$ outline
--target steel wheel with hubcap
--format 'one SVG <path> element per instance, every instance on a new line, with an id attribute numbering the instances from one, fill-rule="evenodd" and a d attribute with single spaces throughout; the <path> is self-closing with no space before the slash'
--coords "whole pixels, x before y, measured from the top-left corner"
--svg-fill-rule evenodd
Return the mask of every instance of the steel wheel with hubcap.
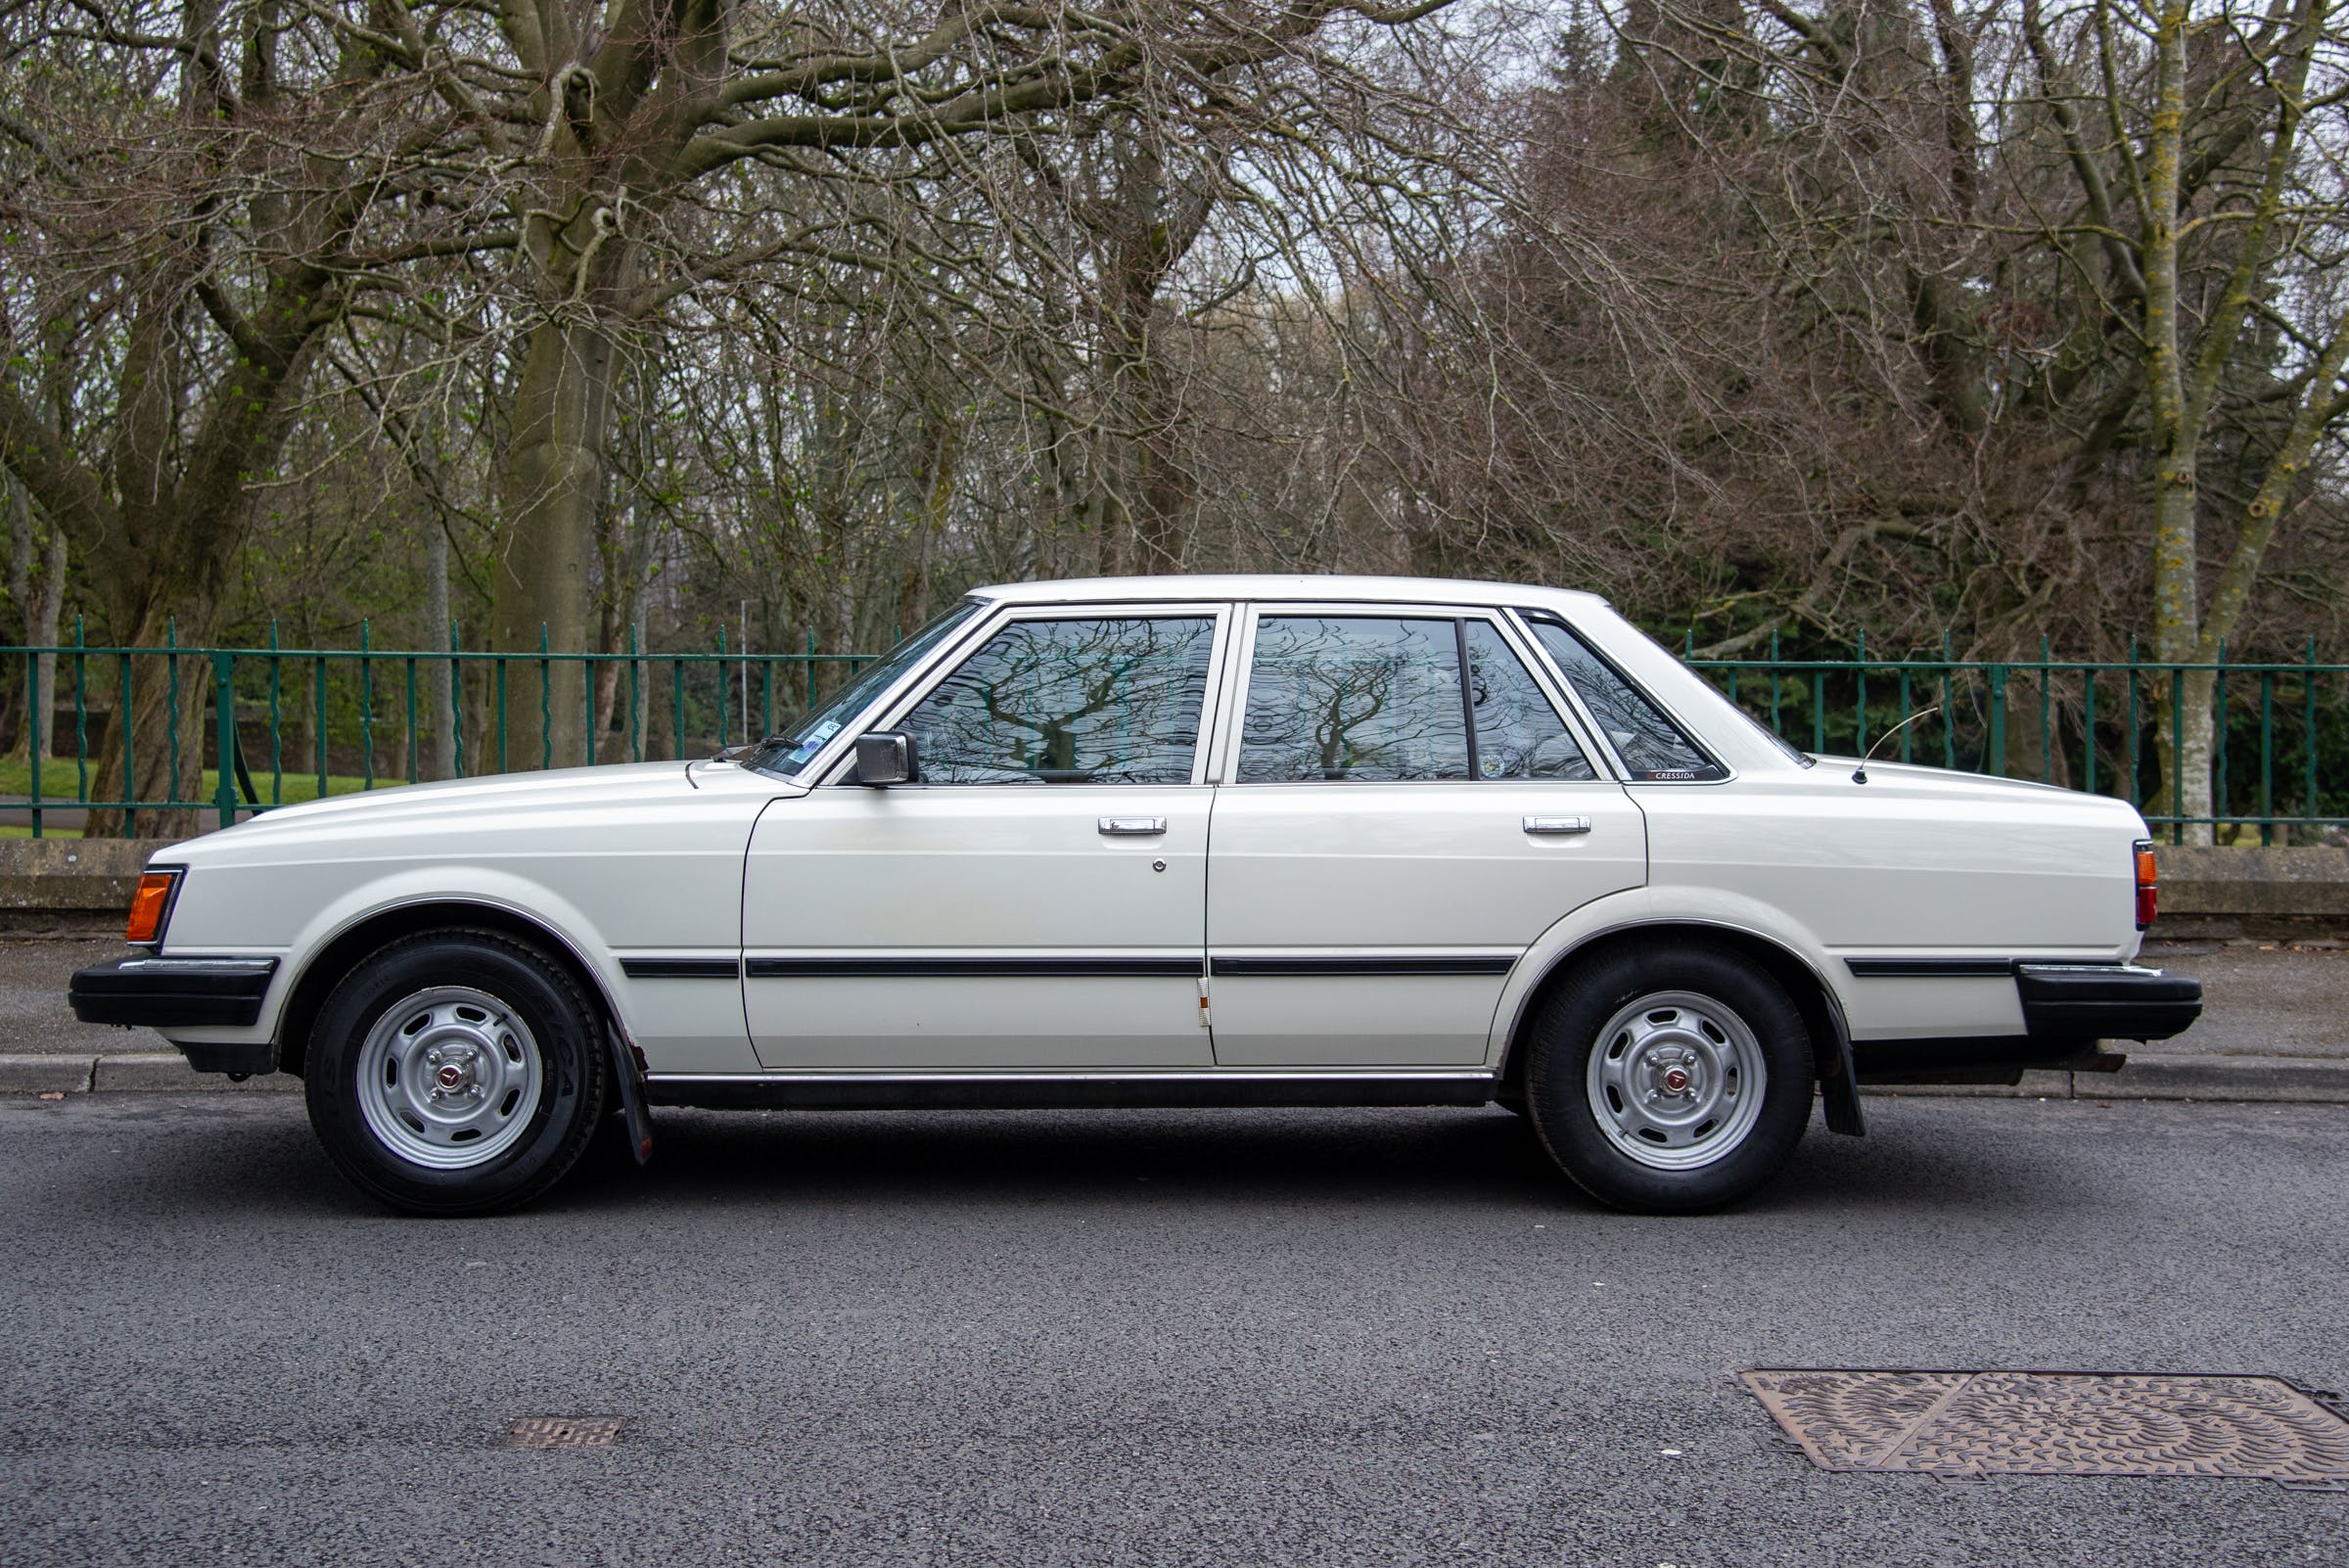
<path id="1" fill-rule="evenodd" d="M 1615 1206 L 1646 1212 L 1684 1212 L 1731 1203 L 1768 1179 L 1788 1159 L 1809 1119 L 1813 1073 L 1809 1037 L 1799 1012 L 1774 978 L 1732 951 L 1692 944 L 1648 949 L 1619 946 L 1579 965 L 1542 1002 L 1525 1042 L 1527 1109 L 1552 1158 L 1586 1190 Z"/>
<path id="2" fill-rule="evenodd" d="M 540 1095 L 542 1077 L 538 1047 L 526 1024 L 507 1003 L 476 988 L 450 985 L 417 992 L 382 1013 L 360 1048 L 356 1078 L 361 1112 L 371 1131 L 399 1157 L 430 1169 L 454 1170 L 485 1164 L 504 1151 L 527 1130 Z"/>
<path id="3" fill-rule="evenodd" d="M 480 1213 L 527 1202 L 562 1176 L 578 1158 L 605 1107 L 610 1078 L 599 1014 L 568 968 L 532 946 L 489 931 L 432 932 L 394 942 L 358 964 L 331 992 L 312 1032 L 304 1085 L 313 1128 L 338 1167 L 358 1185 L 396 1207 L 431 1215 Z"/>
<path id="4" fill-rule="evenodd" d="M 1750 1132 L 1759 1114 L 1768 1075 L 1759 1043 L 1741 1017 L 1709 996 L 1676 991 L 1650 993 L 1632 1001 L 1601 1027 L 1587 1069 L 1587 1091 L 1593 1119 L 1616 1148 L 1638 1164 L 1667 1171 L 1699 1169 L 1734 1149 Z"/>

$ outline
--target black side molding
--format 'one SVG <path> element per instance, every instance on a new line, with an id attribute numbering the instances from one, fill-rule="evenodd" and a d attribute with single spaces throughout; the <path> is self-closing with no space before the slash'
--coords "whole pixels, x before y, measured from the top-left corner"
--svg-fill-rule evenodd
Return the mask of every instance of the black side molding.
<path id="1" fill-rule="evenodd" d="M 632 979 L 738 979 L 740 974 L 738 961 L 730 958 L 716 959 L 641 957 L 622 957 L 621 966 L 624 975 Z"/>
<path id="2" fill-rule="evenodd" d="M 1199 977 L 1203 971 L 1201 958 L 1190 957 L 1074 954 L 1000 957 L 957 955 L 924 956 L 748 957 L 744 973 L 751 979 L 810 978 L 993 978 L 1016 977 L 1093 978 Z"/>
<path id="3" fill-rule="evenodd" d="M 131 956 L 77 971 L 69 986 L 69 1000 L 76 1018 L 85 1023 L 160 1028 L 248 1027 L 255 1023 L 278 962 L 275 957 L 162 957 Z"/>
<path id="4" fill-rule="evenodd" d="M 1278 955 L 1212 956 L 1212 973 L 1225 977 L 1502 976 L 1511 972 L 1517 961 L 1518 954 L 1459 955 L 1341 956 Z"/>

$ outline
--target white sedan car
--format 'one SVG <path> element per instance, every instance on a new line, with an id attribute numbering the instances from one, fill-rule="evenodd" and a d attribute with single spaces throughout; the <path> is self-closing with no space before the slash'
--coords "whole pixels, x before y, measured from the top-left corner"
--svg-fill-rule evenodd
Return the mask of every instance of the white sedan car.
<path id="1" fill-rule="evenodd" d="M 714 758 L 447 782 L 299 805 L 156 853 L 132 914 L 133 956 L 75 975 L 70 995 L 83 1020 L 156 1027 L 202 1071 L 300 1074 L 313 1126 L 338 1168 L 377 1198 L 419 1213 L 474 1213 L 525 1203 L 560 1179 L 609 1115 L 648 1153 L 647 1107 L 1504 1105 L 1523 1111 L 1565 1173 L 1606 1203 L 1647 1212 L 1709 1209 L 1749 1193 L 1788 1160 L 1819 1096 L 1830 1130 L 1862 1131 L 1859 1081 L 1989 1077 L 2094 1052 L 2100 1038 L 2171 1037 L 2199 1014 L 2199 985 L 2132 964 L 2154 902 L 2146 825 L 2121 801 L 1915 766 L 1811 758 L 1791 750 L 1592 595 L 1501 584 L 1411 579 L 1210 576 L 1041 583 L 976 591 L 788 733 Z"/>

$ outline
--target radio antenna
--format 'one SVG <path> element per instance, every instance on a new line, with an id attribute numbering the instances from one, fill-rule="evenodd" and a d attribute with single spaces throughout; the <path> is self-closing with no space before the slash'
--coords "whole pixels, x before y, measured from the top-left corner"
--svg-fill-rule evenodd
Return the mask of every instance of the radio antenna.
<path id="1" fill-rule="evenodd" d="M 1867 783 L 1866 766 L 1880 749 L 1895 735 L 1910 725 L 1933 714 L 1940 712 L 1940 705 L 1934 705 L 1918 712 L 1884 732 L 1869 749 L 1853 774 L 1853 783 L 1864 784 Z"/>

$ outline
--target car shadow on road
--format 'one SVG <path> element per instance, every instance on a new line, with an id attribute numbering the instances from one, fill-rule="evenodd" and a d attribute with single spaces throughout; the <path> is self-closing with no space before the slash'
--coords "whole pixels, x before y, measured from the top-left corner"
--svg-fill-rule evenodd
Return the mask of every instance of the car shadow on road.
<path id="1" fill-rule="evenodd" d="M 1175 1193 L 1202 1202 L 1381 1202 L 1401 1200 L 1519 1205 L 1551 1201 L 1558 1180 L 1524 1121 L 1497 1109 L 1414 1111 L 1059 1111 L 811 1113 L 658 1112 L 654 1161 L 640 1173 L 621 1147 L 600 1148 L 549 1201 L 577 1208 L 629 1202 L 649 1185 L 670 1197 L 770 1203 L 778 1198 L 963 1198 L 995 1201 L 1089 1201 Z"/>
<path id="2" fill-rule="evenodd" d="M 867 1199 L 1107 1202 L 1178 1196 L 1193 1204 L 1346 1206 L 1407 1203 L 1497 1212 L 1610 1214 L 1556 1171 L 1523 1118 L 1492 1109 L 1152 1112 L 660 1113 L 653 1165 L 639 1172 L 619 1145 L 604 1146 L 544 1206 L 583 1210 L 638 1201 L 648 1191 L 698 1202 Z M 2005 1147 L 1988 1161 L 1946 1129 L 1918 1128 L 1871 1141 L 1834 1137 L 1815 1126 L 1780 1177 L 1732 1212 L 1748 1215 L 1829 1208 L 1885 1219 L 1929 1217 L 1953 1209 L 2045 1216 L 2064 1199 L 2067 1160 Z"/>
<path id="3" fill-rule="evenodd" d="M 785 1203 L 1003 1202 L 1124 1205 L 1176 1198 L 1192 1206 L 1346 1208 L 1397 1204 L 1497 1213 L 1609 1213 L 1555 1171 L 1527 1122 L 1498 1109 L 1063 1111 L 806 1113 L 660 1111 L 653 1163 L 639 1171 L 619 1135 L 601 1137 L 572 1175 L 525 1213 L 584 1215 L 676 1202 L 762 1209 Z M 1956 1211 L 2039 1217 L 2093 1194 L 2107 1178 L 2081 1150 L 2001 1135 L 1994 1127 L 1924 1116 L 1855 1141 L 1813 1128 L 1785 1171 L 1732 1215 L 1828 1210 L 1886 1222 Z M 386 1212 L 337 1176 L 298 1117 L 181 1122 L 171 1136 L 144 1141 L 141 1160 L 79 1173 L 71 1199 L 178 1219 L 261 1213 L 289 1216 Z"/>

